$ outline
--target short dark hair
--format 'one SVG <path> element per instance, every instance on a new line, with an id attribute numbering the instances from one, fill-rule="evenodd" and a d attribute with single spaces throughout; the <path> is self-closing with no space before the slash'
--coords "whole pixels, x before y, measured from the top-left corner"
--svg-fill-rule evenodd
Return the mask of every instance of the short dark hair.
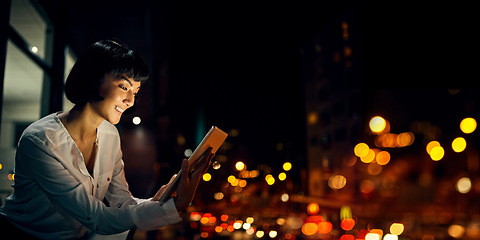
<path id="1" fill-rule="evenodd" d="M 65 89 L 65 94 L 68 100 L 77 105 L 84 105 L 89 102 L 101 101 L 104 98 L 99 95 L 99 89 L 104 80 L 105 74 L 124 75 L 142 83 L 148 78 L 148 68 L 145 62 L 137 53 L 130 49 L 125 45 L 112 40 L 102 40 L 90 45 L 82 55 L 77 59 L 66 80 Z"/>

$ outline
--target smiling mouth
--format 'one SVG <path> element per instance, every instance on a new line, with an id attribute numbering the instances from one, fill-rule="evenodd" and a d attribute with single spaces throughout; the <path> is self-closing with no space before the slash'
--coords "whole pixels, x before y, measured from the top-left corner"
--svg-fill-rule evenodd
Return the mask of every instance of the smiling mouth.
<path id="1" fill-rule="evenodd" d="M 123 113 L 125 110 L 118 106 L 114 106 L 114 107 L 118 112 Z"/>

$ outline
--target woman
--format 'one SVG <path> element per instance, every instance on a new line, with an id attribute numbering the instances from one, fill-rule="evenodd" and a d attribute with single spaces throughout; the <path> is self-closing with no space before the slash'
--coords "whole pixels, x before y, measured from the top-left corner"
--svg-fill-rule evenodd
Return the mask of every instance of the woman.
<path id="1" fill-rule="evenodd" d="M 163 203 L 157 201 L 167 186 L 162 187 L 152 199 L 137 199 L 132 196 L 125 180 L 119 134 L 114 125 L 118 123 L 122 115 L 134 106 L 136 95 L 148 75 L 147 66 L 138 55 L 126 47 L 114 41 L 100 41 L 90 46 L 75 64 L 67 78 L 65 89 L 66 97 L 76 105 L 68 112 L 53 113 L 31 124 L 23 133 L 18 146 L 15 161 L 15 176 L 14 193 L 7 198 L 5 205 L 0 211 L 3 220 L 1 224 L 4 229 L 7 224 L 11 225 L 6 231 L 21 235 L 43 239 L 88 239 L 98 235 L 109 235 L 124 238 L 130 229 L 135 228 L 145 231 L 152 230 L 181 221 L 180 213 L 185 210 L 192 200 L 202 175 L 208 168 L 213 157 L 209 149 L 203 158 L 201 166 L 190 175 L 183 174 L 176 191 L 176 196 Z M 188 162 L 185 158 L 182 164 L 183 172 L 188 172 Z M 0 233 L 5 236 L 5 230 Z"/>

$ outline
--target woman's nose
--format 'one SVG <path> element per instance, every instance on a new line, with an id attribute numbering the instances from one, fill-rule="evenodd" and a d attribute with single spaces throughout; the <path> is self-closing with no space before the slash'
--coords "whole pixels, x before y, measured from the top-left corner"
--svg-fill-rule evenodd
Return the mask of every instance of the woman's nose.
<path id="1" fill-rule="evenodd" d="M 128 106 L 130 107 L 134 105 L 135 97 L 135 96 L 132 91 L 128 91 L 126 96 L 123 102 Z"/>

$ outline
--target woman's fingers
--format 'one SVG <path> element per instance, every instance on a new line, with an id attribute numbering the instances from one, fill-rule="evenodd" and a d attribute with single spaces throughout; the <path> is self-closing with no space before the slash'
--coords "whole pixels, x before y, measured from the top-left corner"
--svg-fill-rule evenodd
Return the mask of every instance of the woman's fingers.
<path id="1" fill-rule="evenodd" d="M 177 175 L 178 174 L 174 174 L 171 178 L 169 182 L 165 185 L 164 185 L 159 189 L 155 195 L 151 200 L 153 201 L 157 201 L 161 197 L 168 187 L 172 182 Z"/>

